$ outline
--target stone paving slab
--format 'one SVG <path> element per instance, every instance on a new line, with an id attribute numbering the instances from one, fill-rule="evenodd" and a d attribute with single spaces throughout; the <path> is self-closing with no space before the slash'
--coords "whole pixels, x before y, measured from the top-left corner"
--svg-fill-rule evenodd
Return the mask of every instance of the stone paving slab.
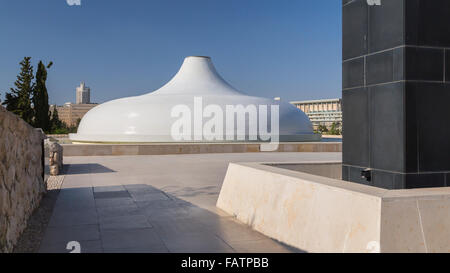
<path id="1" fill-rule="evenodd" d="M 120 185 L 116 186 L 107 186 L 101 187 L 103 186 L 98 187 L 94 187 L 93 189 L 94 191 L 94 195 L 95 193 L 104 192 L 111 192 L 122 191 L 126 191 L 125 187 L 123 185 Z"/>
<path id="2" fill-rule="evenodd" d="M 41 249 L 51 245 L 59 244 L 65 247 L 69 241 L 79 241 L 77 242 L 85 241 L 100 240 L 100 234 L 99 229 L 97 224 L 94 225 L 78 225 L 59 227 L 48 227 L 45 235 L 41 244 Z"/>
<path id="3" fill-rule="evenodd" d="M 90 241 L 79 241 L 81 247 L 80 252 L 83 253 L 103 253 L 102 245 L 100 240 L 94 240 Z M 56 243 L 54 244 L 45 244 L 40 248 L 39 253 L 68 253 L 72 251 L 66 248 L 67 245 L 60 243 Z"/>
<path id="4" fill-rule="evenodd" d="M 160 201 L 169 200 L 169 197 L 165 194 L 161 192 L 132 192 L 131 195 L 134 201 L 138 202 L 141 201 L 156 201 L 156 202 Z"/>
<path id="5" fill-rule="evenodd" d="M 82 252 L 131 253 L 198 252 L 297 252 L 297 250 L 276 242 L 238 222 L 215 206 L 229 162 L 255 161 L 262 162 L 322 161 L 337 160 L 341 157 L 340 153 L 260 153 L 256 154 L 223 154 L 147 156 L 71 157 L 64 160 L 69 166 L 61 190 L 39 251 L 68 253 L 66 246 L 69 241 L 78 241 L 81 245 Z"/>
<path id="6" fill-rule="evenodd" d="M 125 231 L 123 230 L 108 230 L 102 231 L 102 245 L 104 250 L 109 251 L 124 249 L 133 249 L 146 250 L 150 252 L 158 252 L 160 251 L 167 252 L 167 248 L 160 237 L 153 228 L 146 228 L 144 229 L 134 229 Z"/>
<path id="7" fill-rule="evenodd" d="M 131 198 L 131 196 L 129 192 L 125 190 L 121 191 L 108 191 L 98 192 L 94 192 L 94 198 L 97 199 L 103 199 L 122 198 Z"/>
<path id="8" fill-rule="evenodd" d="M 124 230 L 145 229 L 154 227 L 150 223 L 147 216 L 143 215 L 135 214 L 137 215 L 130 215 L 111 217 L 105 217 L 101 218 L 100 223 L 100 231 L 111 230 Z"/>
<path id="9" fill-rule="evenodd" d="M 71 211 L 67 212 L 63 210 L 59 209 L 53 212 L 52 216 L 48 225 L 50 227 L 63 227 L 85 225 L 94 225 L 98 224 L 98 218 L 96 210 L 92 209 L 82 210 L 74 212 Z"/>
<path id="10" fill-rule="evenodd" d="M 181 233 L 181 234 L 170 236 L 166 236 L 162 237 L 165 244 L 168 248 L 170 252 L 177 253 L 232 253 L 236 251 L 220 238 L 213 234 L 204 233 L 190 234 L 187 237 L 186 234 Z"/>
<path id="11" fill-rule="evenodd" d="M 231 242 L 230 245 L 236 252 L 243 253 L 301 253 L 302 251 L 281 244 L 273 240 L 269 239 L 263 239 L 265 240 L 242 241 L 241 242 L 237 241 Z"/>
<path id="12" fill-rule="evenodd" d="M 133 205 L 134 203 L 133 199 L 125 197 L 126 198 L 109 198 L 95 199 L 95 201 L 96 207 L 100 208 L 105 207 L 119 207 Z"/>
<path id="13" fill-rule="evenodd" d="M 97 210 L 98 216 L 101 221 L 102 218 L 117 217 L 131 215 L 141 215 L 142 213 L 138 206 L 134 204 L 131 205 L 118 207 L 98 207 Z"/>

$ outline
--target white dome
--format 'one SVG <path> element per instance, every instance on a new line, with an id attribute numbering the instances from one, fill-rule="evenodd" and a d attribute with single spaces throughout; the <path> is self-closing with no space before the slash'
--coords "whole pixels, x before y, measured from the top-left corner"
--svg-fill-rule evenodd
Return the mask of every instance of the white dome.
<path id="1" fill-rule="evenodd" d="M 212 105 L 218 105 L 225 111 L 227 105 L 268 105 L 269 114 L 267 118 L 269 130 L 271 118 L 270 113 L 270 105 L 279 105 L 279 129 L 280 141 L 314 141 L 320 139 L 320 136 L 313 133 L 312 124 L 306 115 L 300 110 L 288 103 L 277 101 L 270 99 L 245 95 L 238 91 L 221 78 L 215 69 L 209 57 L 199 57 L 187 57 L 179 71 L 168 83 L 158 90 L 144 95 L 119 99 L 104 103 L 90 110 L 81 120 L 77 134 L 70 134 L 70 139 L 74 141 L 91 142 L 181 142 L 173 139 L 171 132 L 172 126 L 178 118 L 171 115 L 173 108 L 178 105 L 185 105 L 194 110 L 194 98 L 201 98 L 203 106 Z M 203 140 L 198 140 L 195 129 L 192 129 L 192 142 L 212 142 Z M 236 128 L 231 131 L 223 128 L 223 140 L 228 135 L 236 133 Z M 248 121 L 245 134 L 248 138 Z M 209 119 L 204 117 L 203 122 Z"/>

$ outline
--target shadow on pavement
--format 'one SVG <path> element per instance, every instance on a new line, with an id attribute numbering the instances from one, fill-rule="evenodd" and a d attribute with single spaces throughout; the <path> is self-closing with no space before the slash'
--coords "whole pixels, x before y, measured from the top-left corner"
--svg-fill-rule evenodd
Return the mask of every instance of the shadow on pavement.
<path id="1" fill-rule="evenodd" d="M 65 175 L 88 174 L 103 173 L 111 173 L 115 172 L 115 171 L 104 166 L 100 164 L 94 163 L 85 163 L 83 164 L 66 164 L 68 165 L 66 170 L 65 171 Z"/>
<path id="2" fill-rule="evenodd" d="M 40 246 L 39 252 L 58 252 L 67 253 L 71 251 L 66 249 L 68 242 L 75 241 L 81 245 L 81 252 L 93 253 L 98 252 L 133 253 L 143 252 L 148 253 L 163 253 L 167 252 L 178 253 L 289 253 L 302 251 L 282 244 L 263 235 L 240 223 L 233 218 L 222 213 L 215 213 L 167 192 L 146 184 L 126 185 L 62 189 L 55 204 L 53 213 Z"/>

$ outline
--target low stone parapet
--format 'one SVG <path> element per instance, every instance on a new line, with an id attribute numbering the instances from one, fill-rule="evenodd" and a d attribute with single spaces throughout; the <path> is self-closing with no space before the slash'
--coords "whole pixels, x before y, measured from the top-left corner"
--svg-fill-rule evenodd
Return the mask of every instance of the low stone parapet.
<path id="1" fill-rule="evenodd" d="M 266 152 L 342 152 L 342 143 L 338 142 L 317 142 L 281 143 L 277 146 L 270 144 L 252 143 L 248 143 L 163 143 L 141 144 L 62 144 L 64 151 L 64 156 L 107 156 L 130 155 L 155 155 L 178 154 L 194 154 L 217 153 L 243 153 Z"/>
<path id="2" fill-rule="evenodd" d="M 230 163 L 217 203 L 218 207 L 254 229 L 274 239 L 308 252 L 382 252 L 386 253 L 397 252 L 450 252 L 450 188 L 415 189 L 411 190 L 387 190 L 343 181 L 335 178 L 340 177 L 338 173 L 340 162 L 328 163 L 306 164 L 296 163 L 281 164 L 253 163 Z"/>

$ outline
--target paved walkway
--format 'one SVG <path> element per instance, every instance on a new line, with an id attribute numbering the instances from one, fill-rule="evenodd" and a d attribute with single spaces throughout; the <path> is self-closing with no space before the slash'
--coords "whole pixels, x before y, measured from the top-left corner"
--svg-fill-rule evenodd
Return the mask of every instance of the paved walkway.
<path id="1" fill-rule="evenodd" d="M 214 154 L 146 156 L 65 157 L 65 163 L 70 165 L 43 240 L 40 246 L 40 252 L 69 252 L 66 248 L 68 241 L 78 241 L 81 245 L 81 252 L 249 252 L 295 252 L 296 250 L 281 244 L 239 223 L 229 216 L 215 207 L 225 173 L 229 162 L 278 162 L 338 160 L 342 157 L 340 153 L 251 153 L 247 154 Z"/>

